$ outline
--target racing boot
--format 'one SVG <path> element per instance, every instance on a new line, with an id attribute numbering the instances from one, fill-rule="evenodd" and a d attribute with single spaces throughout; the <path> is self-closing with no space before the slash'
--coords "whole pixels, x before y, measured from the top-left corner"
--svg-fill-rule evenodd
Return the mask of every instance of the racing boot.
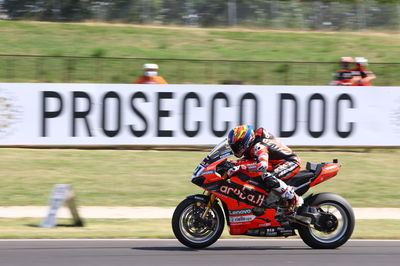
<path id="1" fill-rule="evenodd" d="M 304 201 L 302 197 L 296 194 L 293 187 L 289 186 L 281 180 L 278 179 L 279 185 L 279 187 L 273 188 L 276 191 L 280 194 L 282 199 L 284 199 L 288 200 L 290 205 L 289 208 L 290 209 L 295 209 L 303 205 Z"/>
<path id="2" fill-rule="evenodd" d="M 275 177 L 272 173 L 268 172 L 266 172 L 262 177 L 266 185 L 271 188 L 279 194 L 281 198 L 289 201 L 289 208 L 295 208 L 300 207 L 303 203 L 304 202 L 302 198 L 295 193 L 293 187 L 289 186 L 281 180 Z"/>

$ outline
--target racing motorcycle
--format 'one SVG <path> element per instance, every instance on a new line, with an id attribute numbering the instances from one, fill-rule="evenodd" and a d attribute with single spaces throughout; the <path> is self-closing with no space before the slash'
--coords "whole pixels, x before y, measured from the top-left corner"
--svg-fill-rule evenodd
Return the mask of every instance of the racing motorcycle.
<path id="1" fill-rule="evenodd" d="M 226 218 L 230 235 L 242 235 L 266 237 L 287 237 L 296 235 L 296 230 L 305 243 L 312 248 L 321 249 L 334 249 L 344 244 L 351 237 L 355 223 L 355 218 L 351 205 L 342 197 L 336 194 L 328 193 L 311 194 L 304 198 L 304 204 L 296 209 L 292 209 L 287 200 L 282 199 L 275 191 L 265 186 L 259 173 L 253 172 L 238 172 L 232 176 L 228 177 L 227 172 L 232 165 L 228 158 L 233 155 L 226 139 L 212 150 L 197 167 L 192 176 L 192 182 L 205 190 L 203 194 L 190 195 L 177 206 L 172 217 L 172 228 L 177 239 L 183 244 L 191 248 L 198 249 L 210 246 L 219 239 L 223 231 Z M 335 176 L 342 165 L 337 159 L 329 163 L 307 163 L 306 170 L 301 170 L 293 177 L 284 181 L 289 185 L 293 187 L 298 195 L 303 195 L 312 187 Z"/>

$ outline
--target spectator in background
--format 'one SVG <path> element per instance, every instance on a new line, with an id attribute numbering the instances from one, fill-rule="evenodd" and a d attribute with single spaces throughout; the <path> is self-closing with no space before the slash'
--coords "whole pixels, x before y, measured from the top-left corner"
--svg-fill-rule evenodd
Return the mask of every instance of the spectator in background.
<path id="1" fill-rule="evenodd" d="M 352 86 L 372 86 L 371 80 L 376 78 L 375 74 L 371 71 L 366 68 L 368 64 L 368 60 L 366 58 L 362 57 L 356 57 L 355 60 L 355 67 L 353 70 L 353 82 Z"/>
<path id="2" fill-rule="evenodd" d="M 336 71 L 337 72 L 333 74 L 335 79 L 335 80 L 332 85 L 341 85 L 348 86 L 352 84 L 353 75 L 353 71 L 352 67 L 354 63 L 354 59 L 351 57 L 341 57 L 340 62 L 340 69 Z"/>
<path id="3" fill-rule="evenodd" d="M 157 73 L 158 67 L 158 65 L 156 64 L 144 64 L 143 66 L 144 72 L 143 76 L 141 76 L 134 82 L 137 84 L 169 84 L 160 76 L 158 76 L 158 71 Z"/>

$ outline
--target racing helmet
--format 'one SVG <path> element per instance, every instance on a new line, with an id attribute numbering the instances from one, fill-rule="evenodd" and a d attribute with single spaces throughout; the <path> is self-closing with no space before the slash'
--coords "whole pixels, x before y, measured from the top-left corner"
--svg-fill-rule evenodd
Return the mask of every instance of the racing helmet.
<path id="1" fill-rule="evenodd" d="M 243 155 L 250 147 L 253 143 L 255 136 L 253 129 L 253 127 L 248 125 L 241 125 L 235 127 L 229 132 L 228 137 L 228 143 L 233 152 L 235 156 L 239 158 L 243 156 Z"/>

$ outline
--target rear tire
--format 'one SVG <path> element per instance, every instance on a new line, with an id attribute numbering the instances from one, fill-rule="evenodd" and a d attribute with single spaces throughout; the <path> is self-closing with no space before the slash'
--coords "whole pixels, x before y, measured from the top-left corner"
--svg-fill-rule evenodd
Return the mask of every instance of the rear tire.
<path id="1" fill-rule="evenodd" d="M 334 249 L 344 244 L 351 236 L 353 232 L 355 224 L 355 217 L 351 205 L 341 196 L 331 193 L 321 193 L 312 197 L 303 204 L 306 206 L 316 207 L 320 213 L 324 213 L 324 217 L 320 219 L 320 224 L 323 224 L 318 229 L 301 226 L 298 229 L 299 234 L 303 241 L 309 246 L 315 249 Z"/>
<path id="2" fill-rule="evenodd" d="M 172 225 L 173 231 L 177 239 L 183 244 L 190 248 L 199 249 L 210 246 L 218 240 L 222 233 L 224 228 L 224 215 L 220 207 L 217 203 L 212 207 L 204 220 L 201 219 L 201 215 L 204 213 L 207 203 L 207 202 L 197 200 L 193 198 L 187 198 L 180 203 L 175 210 L 172 219 Z"/>

